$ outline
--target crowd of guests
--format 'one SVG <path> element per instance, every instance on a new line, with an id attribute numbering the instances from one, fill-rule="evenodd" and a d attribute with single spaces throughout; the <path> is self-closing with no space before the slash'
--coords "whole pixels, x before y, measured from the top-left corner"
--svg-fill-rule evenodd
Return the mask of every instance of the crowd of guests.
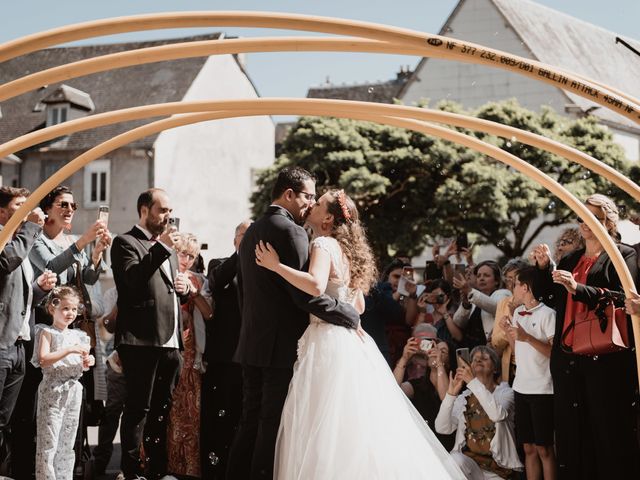
<path id="1" fill-rule="evenodd" d="M 434 247 L 433 262 L 428 262 L 420 282 L 405 259 L 395 259 L 385 273 L 363 318 L 378 318 L 382 311 L 394 313 L 385 335 L 375 337 L 393 369 L 397 381 L 452 455 L 468 478 L 587 479 L 630 478 L 640 477 L 639 397 L 634 347 L 600 354 L 583 353 L 575 328 L 576 320 L 598 309 L 608 302 L 632 315 L 640 312 L 638 295 L 625 301 L 622 285 L 610 258 L 593 232 L 578 219 L 578 225 L 564 230 L 551 249 L 548 245 L 535 245 L 527 259 L 506 259 L 502 267 L 494 261 L 474 262 L 469 248 L 457 248 L 455 240 L 444 248 Z M 618 229 L 619 214 L 616 205 L 607 197 L 595 193 L 586 199 L 585 205 L 603 225 L 617 245 L 634 279 L 638 273 L 637 248 L 621 244 Z M 629 336 L 627 347 L 634 346 L 629 317 L 624 319 Z M 397 331 L 404 318 L 404 342 Z"/>
<path id="2" fill-rule="evenodd" d="M 205 272 L 197 236 L 168 227 L 173 205 L 165 192 L 157 188 L 141 193 L 137 203 L 139 221 L 132 229 L 113 238 L 104 219 L 95 220 L 80 236 L 69 233 L 77 206 L 71 190 L 59 185 L 26 218 L 0 256 L 0 472 L 18 479 L 82 478 L 90 462 L 95 476 L 104 472 L 112 456 L 114 438 L 120 425 L 123 478 L 158 478 L 168 473 L 178 478 L 225 479 L 227 455 L 242 411 L 242 381 L 240 367 L 232 361 L 240 330 L 236 252 L 228 258 L 211 260 Z M 608 299 L 631 314 L 640 312 L 640 297 L 625 299 L 613 263 L 592 231 L 582 222 L 563 231 L 552 248 L 538 244 L 526 259 L 474 262 L 473 249 L 456 239 L 444 247 L 436 246 L 420 280 L 408 258 L 393 259 L 365 300 L 362 328 L 375 340 L 401 388 L 469 479 L 501 478 L 554 479 L 640 478 L 639 415 L 635 354 L 632 348 L 599 355 L 576 354 L 575 319 Z M 618 209 L 608 197 L 592 194 L 584 203 L 610 233 L 634 278 L 639 273 L 636 249 L 618 242 Z M 23 188 L 0 187 L 0 230 L 30 194 Z M 109 248 L 116 287 L 102 293 L 99 280 L 108 267 L 103 256 Z M 91 451 L 86 448 L 86 426 L 99 425 L 99 444 Z M 238 224 L 230 251 L 237 252 L 250 221 Z"/>
<path id="3" fill-rule="evenodd" d="M 139 472 L 148 472 L 150 479 L 169 473 L 177 478 L 224 478 L 226 457 L 241 413 L 242 384 L 240 369 L 231 360 L 241 327 L 237 293 L 237 255 L 212 261 L 205 276 L 198 237 L 166 227 L 172 210 L 167 195 L 157 188 L 142 193 L 138 201 L 139 221 L 132 231 L 112 239 L 105 217 L 97 220 L 80 236 L 69 233 L 78 206 L 69 187 L 58 186 L 24 220 L 0 255 L 0 460 L 0 474 L 17 479 L 61 479 L 98 477 L 104 473 L 111 459 L 117 429 L 121 430 L 123 472 L 119 478 L 138 478 Z M 27 189 L 0 186 L 0 231 L 31 193 Z M 99 278 L 108 269 L 103 255 L 110 248 L 116 286 L 102 293 Z M 163 308 L 169 325 L 145 325 L 147 309 Z M 250 221 L 239 224 L 229 248 L 237 250 Z M 87 426 L 99 426 L 98 445 L 92 450 L 88 447 Z M 155 268 L 137 260 L 146 255 L 159 264 Z M 146 280 L 161 293 L 145 291 Z M 138 244 L 126 243 L 127 235 L 136 237 Z M 139 328 L 133 341 L 132 329 Z"/>

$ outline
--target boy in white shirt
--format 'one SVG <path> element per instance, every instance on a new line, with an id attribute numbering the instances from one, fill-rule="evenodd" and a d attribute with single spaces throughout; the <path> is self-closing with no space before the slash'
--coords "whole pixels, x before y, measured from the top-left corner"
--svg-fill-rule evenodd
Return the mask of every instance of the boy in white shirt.
<path id="1" fill-rule="evenodd" d="M 515 352 L 516 372 L 514 381 L 516 433 L 519 443 L 523 444 L 527 479 L 532 480 L 536 479 L 555 480 L 556 470 L 554 448 L 553 387 L 549 364 L 556 320 L 555 311 L 538 301 L 534 293 L 536 274 L 536 267 L 529 266 L 518 270 L 513 293 L 514 303 L 521 305 L 515 310 L 511 321 L 505 316 L 503 320 L 507 336 Z"/>

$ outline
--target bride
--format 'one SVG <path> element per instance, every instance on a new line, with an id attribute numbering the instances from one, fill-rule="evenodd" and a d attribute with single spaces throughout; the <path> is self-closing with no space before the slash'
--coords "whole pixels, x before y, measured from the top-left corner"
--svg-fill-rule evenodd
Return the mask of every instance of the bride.
<path id="1" fill-rule="evenodd" d="M 274 476 L 279 480 L 306 479 L 427 479 L 432 480 L 465 478 L 451 458 L 398 386 L 386 362 L 372 339 L 360 328 L 356 331 L 329 324 L 311 315 L 309 326 L 298 342 L 298 357 L 282 414 L 276 446 Z M 315 296 L 325 293 L 344 301 L 351 302 L 361 314 L 364 309 L 364 295 L 373 283 L 376 274 L 373 257 L 353 202 L 342 190 L 332 190 L 321 197 L 308 216 L 307 223 L 315 235 L 311 245 L 309 273 L 298 271 L 280 263 L 277 253 L 269 243 L 256 246 L 256 263 L 280 275 L 297 288 Z"/>

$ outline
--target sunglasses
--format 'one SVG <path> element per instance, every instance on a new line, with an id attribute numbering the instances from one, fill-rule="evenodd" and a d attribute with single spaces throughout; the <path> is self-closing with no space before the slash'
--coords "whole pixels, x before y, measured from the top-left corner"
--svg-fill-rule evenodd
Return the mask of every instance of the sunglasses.
<path id="1" fill-rule="evenodd" d="M 70 210 L 76 211 L 78 207 L 76 202 L 75 204 L 75 202 L 62 201 L 55 204 L 54 205 L 60 208 L 65 209 L 72 209 Z"/>

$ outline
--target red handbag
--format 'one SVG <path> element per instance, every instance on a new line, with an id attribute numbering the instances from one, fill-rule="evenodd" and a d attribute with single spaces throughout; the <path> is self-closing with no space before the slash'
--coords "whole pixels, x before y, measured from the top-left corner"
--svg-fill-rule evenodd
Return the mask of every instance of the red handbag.
<path id="1" fill-rule="evenodd" d="M 562 346 L 568 352 L 581 355 L 598 355 L 612 353 L 629 348 L 629 341 L 627 317 L 624 308 L 616 307 L 610 292 L 600 289 L 601 297 L 595 310 L 590 310 L 576 314 L 574 320 L 563 333 L 562 340 Z M 574 331 L 572 346 L 567 346 L 564 341 L 570 330 Z"/>

